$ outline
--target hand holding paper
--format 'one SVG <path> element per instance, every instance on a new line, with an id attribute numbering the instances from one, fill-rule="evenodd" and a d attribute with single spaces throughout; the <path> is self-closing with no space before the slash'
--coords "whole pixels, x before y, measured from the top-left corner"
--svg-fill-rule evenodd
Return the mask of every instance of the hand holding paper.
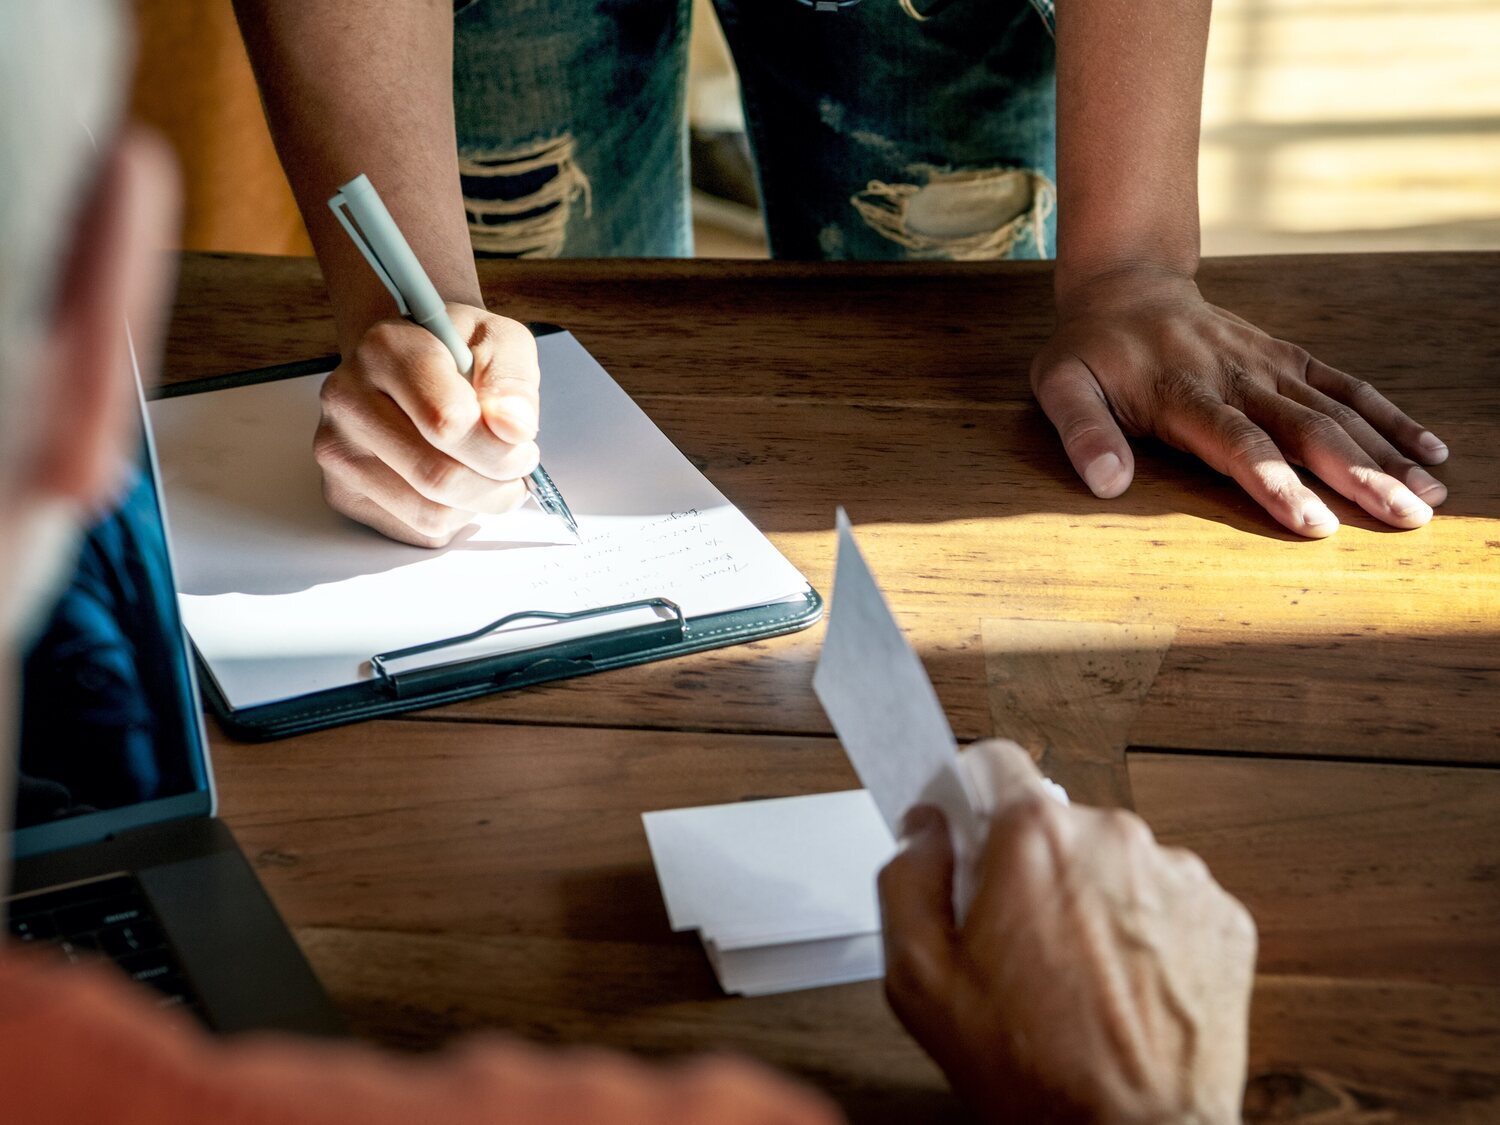
<path id="1" fill-rule="evenodd" d="M 840 547 L 830 628 L 813 684 L 867 790 L 647 815 L 647 829 L 675 929 L 698 927 L 723 987 L 748 994 L 872 977 L 870 916 L 857 886 L 872 860 L 889 846 L 883 825 L 900 824 L 901 846 L 879 876 L 886 992 L 896 1014 L 982 1118 L 996 1120 L 1237 1121 L 1246 1071 L 1248 1012 L 1256 949 L 1255 923 L 1192 853 L 1158 846 L 1146 824 L 1129 811 L 1074 808 L 1014 742 L 986 741 L 959 755 L 932 686 L 891 616 L 840 512 Z"/>
<path id="2" fill-rule="evenodd" d="M 988 742 L 966 752 L 971 776 L 993 779 L 999 803 L 978 863 L 980 883 L 965 922 L 957 923 L 948 892 L 955 861 L 941 814 L 929 808 L 915 810 L 897 856 L 881 874 L 887 995 L 899 1018 L 948 1075 L 955 1087 L 985 1119 L 1237 1122 L 1246 1069 L 1248 1010 L 1256 951 L 1255 925 L 1243 907 L 1215 883 L 1204 864 L 1190 852 L 1158 846 L 1144 822 L 1129 812 L 1065 806 L 1045 796 L 1045 783 L 1023 750 L 1011 743 Z"/>
<path id="3" fill-rule="evenodd" d="M 883 969 L 873 883 L 907 812 L 917 804 L 943 808 L 963 860 L 955 877 L 936 888 L 962 916 L 977 884 L 976 865 L 992 814 L 1036 789 L 1067 804 L 1061 788 L 1037 776 L 1034 766 L 1019 777 L 990 755 L 958 755 L 954 738 L 929 679 L 887 608 L 841 510 L 838 514 L 840 546 L 832 622 L 813 684 L 867 790 L 648 813 L 643 818 L 673 929 L 697 929 L 724 990 L 749 995 L 880 977 Z"/>

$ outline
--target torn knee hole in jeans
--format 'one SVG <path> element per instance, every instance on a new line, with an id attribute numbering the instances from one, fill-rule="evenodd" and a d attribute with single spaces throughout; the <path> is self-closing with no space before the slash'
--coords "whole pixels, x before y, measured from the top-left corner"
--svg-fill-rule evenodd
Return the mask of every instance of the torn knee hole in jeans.
<path id="1" fill-rule="evenodd" d="M 951 171 L 919 165 L 911 170 L 926 177 L 923 184 L 872 182 L 850 198 L 851 203 L 869 228 L 920 256 L 952 260 L 989 260 L 1009 257 L 1017 245 L 1030 239 L 1038 256 L 1046 256 L 1046 221 L 1055 208 L 1056 190 L 1051 180 L 1040 172 L 1024 169 L 996 169 Z"/>
<path id="2" fill-rule="evenodd" d="M 588 178 L 575 161 L 575 142 L 569 133 L 560 137 L 508 150 L 472 150 L 460 153 L 459 166 L 471 239 L 475 251 L 525 258 L 557 257 L 562 253 L 573 202 L 582 196 L 586 218 L 591 210 L 591 187 Z"/>

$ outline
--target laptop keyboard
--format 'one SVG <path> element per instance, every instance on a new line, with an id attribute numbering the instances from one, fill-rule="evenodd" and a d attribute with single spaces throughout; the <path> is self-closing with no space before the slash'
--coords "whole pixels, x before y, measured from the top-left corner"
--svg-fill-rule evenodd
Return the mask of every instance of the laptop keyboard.
<path id="1" fill-rule="evenodd" d="M 136 878 L 125 873 L 57 889 L 18 896 L 7 901 L 11 941 L 52 947 L 75 964 L 113 962 L 131 979 L 156 991 L 158 1008 L 184 1008 L 206 1024 L 206 1017 Z"/>

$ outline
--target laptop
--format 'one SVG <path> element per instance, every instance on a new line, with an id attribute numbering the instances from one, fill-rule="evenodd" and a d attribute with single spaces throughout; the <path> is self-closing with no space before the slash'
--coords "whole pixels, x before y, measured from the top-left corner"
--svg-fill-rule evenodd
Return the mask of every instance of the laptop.
<path id="1" fill-rule="evenodd" d="M 215 817 L 216 797 L 189 652 L 178 609 L 155 460 L 142 402 L 142 449 L 116 504 L 88 532 L 73 577 L 22 666 L 21 732 L 11 845 L 15 868 L 6 908 L 10 940 L 51 948 L 70 961 L 111 963 L 150 992 L 159 1006 L 185 1009 L 216 1033 L 271 1029 L 338 1035 L 344 1026 L 225 824 Z"/>

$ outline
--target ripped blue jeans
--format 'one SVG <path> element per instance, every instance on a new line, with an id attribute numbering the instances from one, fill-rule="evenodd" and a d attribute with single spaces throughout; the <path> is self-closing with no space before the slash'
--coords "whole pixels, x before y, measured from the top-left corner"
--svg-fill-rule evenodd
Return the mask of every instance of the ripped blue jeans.
<path id="1" fill-rule="evenodd" d="M 831 13 L 790 0 L 714 0 L 737 66 L 772 254 L 795 259 L 985 259 L 1050 257 L 1055 245 L 1055 52 L 1049 29 L 1027 0 L 955 0 L 919 22 L 896 0 L 871 0 Z M 475 0 L 455 13 L 454 104 L 463 187 L 475 252 L 501 256 L 687 256 L 692 249 L 686 138 L 686 85 L 689 0 Z"/>

